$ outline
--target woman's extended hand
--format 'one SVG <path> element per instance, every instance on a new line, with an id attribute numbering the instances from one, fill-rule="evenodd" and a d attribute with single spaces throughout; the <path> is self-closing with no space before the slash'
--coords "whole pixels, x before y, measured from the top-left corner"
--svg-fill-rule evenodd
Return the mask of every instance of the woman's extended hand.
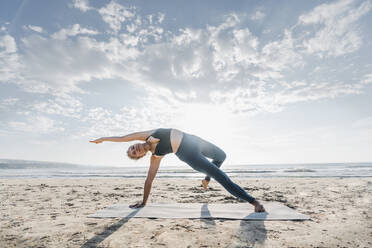
<path id="1" fill-rule="evenodd" d="M 135 204 L 128 206 L 131 208 L 141 208 L 145 206 L 145 203 L 141 202 L 139 202 Z"/>
<path id="2" fill-rule="evenodd" d="M 94 140 L 90 141 L 91 143 L 95 143 L 98 144 L 103 142 L 105 140 L 102 138 L 101 138 Z"/>

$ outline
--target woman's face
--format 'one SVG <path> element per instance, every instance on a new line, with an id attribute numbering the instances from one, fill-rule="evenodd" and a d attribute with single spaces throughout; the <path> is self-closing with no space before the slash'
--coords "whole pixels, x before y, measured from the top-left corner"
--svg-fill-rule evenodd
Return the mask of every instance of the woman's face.
<path id="1" fill-rule="evenodd" d="M 144 155 L 146 152 L 143 146 L 141 145 L 143 144 L 138 143 L 136 144 L 135 144 L 129 147 L 129 156 L 133 157 L 131 158 L 136 158 L 144 156 Z"/>

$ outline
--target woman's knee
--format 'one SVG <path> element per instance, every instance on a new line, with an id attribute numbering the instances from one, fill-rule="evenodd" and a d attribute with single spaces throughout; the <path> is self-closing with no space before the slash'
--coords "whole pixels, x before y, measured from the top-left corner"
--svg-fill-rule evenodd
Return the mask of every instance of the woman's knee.
<path id="1" fill-rule="evenodd" d="M 223 162 L 224 162 L 226 158 L 226 154 L 223 150 L 219 149 L 218 150 L 217 157 L 218 158 L 214 159 L 222 163 Z"/>

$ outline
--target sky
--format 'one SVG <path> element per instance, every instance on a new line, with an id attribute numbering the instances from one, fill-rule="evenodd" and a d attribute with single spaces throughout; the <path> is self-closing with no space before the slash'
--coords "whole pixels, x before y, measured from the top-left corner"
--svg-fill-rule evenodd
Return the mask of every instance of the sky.
<path id="1" fill-rule="evenodd" d="M 133 161 L 126 157 L 126 149 L 135 142 L 91 144 L 87 141 L 104 136 L 121 136 L 134 132 L 160 128 L 175 128 L 201 137 L 217 145 L 227 153 L 226 164 L 372 162 L 372 42 L 372 0 L 306 1 L 261 1 L 245 0 L 227 1 L 215 0 L 195 1 L 75 0 L 61 1 L 1 0 L 0 5 L 0 158 L 50 161 L 109 166 L 143 165 L 149 163 L 149 155 L 140 161 Z M 171 154 L 162 159 L 165 166 L 181 164 L 175 155 Z"/>

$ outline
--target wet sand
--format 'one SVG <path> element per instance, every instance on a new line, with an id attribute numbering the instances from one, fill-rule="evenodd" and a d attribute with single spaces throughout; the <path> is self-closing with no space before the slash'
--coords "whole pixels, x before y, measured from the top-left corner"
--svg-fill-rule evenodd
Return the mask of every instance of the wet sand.
<path id="1" fill-rule="evenodd" d="M 259 200 L 270 201 L 278 201 L 294 209 L 311 217 L 311 221 L 254 221 L 186 219 L 156 219 L 136 218 L 94 219 L 87 216 L 107 206 L 117 203 L 133 203 L 142 200 L 144 179 L 93 178 L 91 179 L 0 179 L 0 247 L 213 247 L 372 247 L 372 178 L 283 178 L 234 180 Z M 156 203 L 237 203 L 238 201 L 222 188 L 218 183 L 211 181 L 209 191 L 205 192 L 199 179 L 171 179 L 155 178 L 149 202 Z M 254 207 L 247 203 L 249 212 Z"/>

